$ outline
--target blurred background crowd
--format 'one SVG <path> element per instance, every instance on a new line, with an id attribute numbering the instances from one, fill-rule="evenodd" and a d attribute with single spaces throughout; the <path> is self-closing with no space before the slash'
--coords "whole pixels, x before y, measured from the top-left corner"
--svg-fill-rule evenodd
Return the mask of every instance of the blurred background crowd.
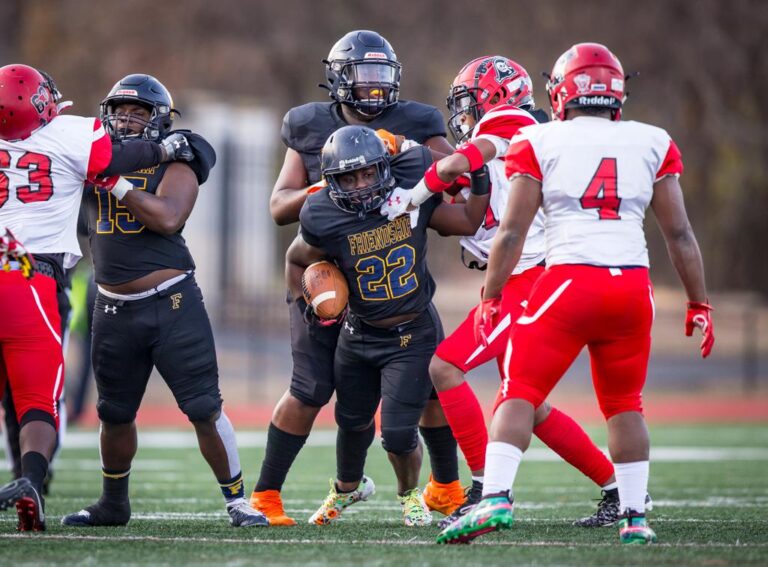
<path id="1" fill-rule="evenodd" d="M 203 189 L 184 233 L 198 264 L 198 277 L 216 329 L 224 397 L 237 403 L 268 407 L 285 388 L 290 374 L 290 354 L 283 274 L 283 254 L 297 227 L 276 227 L 268 213 L 268 199 L 285 151 L 278 135 L 282 116 L 291 106 L 325 98 L 323 60 L 336 39 L 353 29 L 374 29 L 390 40 L 403 66 L 400 97 L 432 104 L 447 114 L 444 102 L 450 82 L 464 63 L 482 54 L 502 54 L 522 64 L 533 78 L 537 105 L 549 111 L 541 71 L 549 71 L 557 55 L 581 40 L 603 42 L 620 58 L 626 71 L 640 73 L 627 86 L 631 93 L 622 117 L 665 127 L 681 148 L 686 169 L 682 180 L 689 215 L 702 248 L 713 305 L 717 342 L 712 358 L 701 362 L 693 340 L 683 337 L 684 299 L 651 214 L 646 224 L 659 307 L 649 379 L 650 392 L 721 393 L 727 397 L 766 396 L 768 383 L 768 105 L 764 100 L 768 87 L 768 4 L 761 0 L 663 0 L 641 3 L 631 0 L 568 0 L 442 2 L 438 0 L 390 0 L 383 2 L 344 0 L 221 0 L 131 1 L 71 0 L 4 0 L 0 4 L 0 52 L 4 64 L 21 61 L 49 72 L 77 115 L 98 115 L 98 104 L 117 80 L 128 73 L 152 73 L 168 87 L 183 115 L 178 125 L 203 134 L 217 149 L 219 162 Z M 430 265 L 438 283 L 436 301 L 447 329 L 453 328 L 477 300 L 483 275 L 462 267 L 457 241 L 431 237 Z M 83 360 L 84 325 L 81 312 L 69 353 L 69 382 Z M 588 365 L 580 358 L 564 383 L 565 390 L 588 389 Z M 157 379 L 145 403 L 167 403 L 169 396 Z M 490 367 L 476 372 L 493 390 L 496 370 Z"/>

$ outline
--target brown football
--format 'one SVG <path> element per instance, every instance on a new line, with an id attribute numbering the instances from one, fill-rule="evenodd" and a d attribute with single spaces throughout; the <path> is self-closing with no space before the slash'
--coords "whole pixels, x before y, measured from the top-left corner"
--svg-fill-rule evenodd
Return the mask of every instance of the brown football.
<path id="1" fill-rule="evenodd" d="M 347 305 L 349 293 L 348 286 L 343 274 L 333 263 L 326 261 L 321 261 L 312 264 L 306 268 L 302 276 L 302 288 L 305 301 L 312 306 L 317 316 L 323 319 L 333 319 L 339 316 Z"/>

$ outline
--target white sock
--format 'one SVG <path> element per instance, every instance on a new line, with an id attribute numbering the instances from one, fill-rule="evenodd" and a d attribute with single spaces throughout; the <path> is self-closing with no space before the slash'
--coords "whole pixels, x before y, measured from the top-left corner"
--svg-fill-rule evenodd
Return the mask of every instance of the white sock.
<path id="1" fill-rule="evenodd" d="M 215 425 L 218 433 L 227 454 L 230 476 L 232 478 L 242 471 L 241 470 L 234 429 L 229 419 L 222 409 Z"/>
<path id="2" fill-rule="evenodd" d="M 601 486 L 601 489 L 607 491 L 615 489 L 619 486 L 618 485 L 616 481 L 614 481 Z"/>
<path id="3" fill-rule="evenodd" d="M 484 476 L 478 476 L 472 475 L 471 479 L 472 479 L 473 482 L 478 482 L 482 484 L 484 483 Z"/>
<path id="4" fill-rule="evenodd" d="M 619 492 L 620 506 L 622 512 L 627 509 L 631 509 L 641 513 L 645 513 L 645 501 L 649 476 L 649 461 L 639 461 L 628 463 L 614 463 L 615 474 Z"/>
<path id="5" fill-rule="evenodd" d="M 485 496 L 505 491 L 511 491 L 523 453 L 518 447 L 507 443 L 499 442 L 491 442 L 487 445 L 486 454 L 486 459 L 484 483 L 483 488 L 483 496 Z"/>

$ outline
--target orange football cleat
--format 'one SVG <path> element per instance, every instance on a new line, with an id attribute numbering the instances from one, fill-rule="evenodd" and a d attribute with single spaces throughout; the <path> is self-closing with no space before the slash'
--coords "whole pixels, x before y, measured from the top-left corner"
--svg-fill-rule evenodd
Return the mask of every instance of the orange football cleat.
<path id="1" fill-rule="evenodd" d="M 435 481 L 430 474 L 430 479 L 423 492 L 423 498 L 429 509 L 439 512 L 447 516 L 451 515 L 455 510 L 463 504 L 466 498 L 464 489 L 458 480 L 446 484 Z"/>
<path id="2" fill-rule="evenodd" d="M 258 492 L 254 491 L 251 496 L 250 502 L 251 507 L 263 513 L 268 519 L 271 526 L 292 526 L 296 525 L 296 521 L 292 518 L 286 515 L 283 506 L 280 491 L 276 490 L 267 490 Z"/>

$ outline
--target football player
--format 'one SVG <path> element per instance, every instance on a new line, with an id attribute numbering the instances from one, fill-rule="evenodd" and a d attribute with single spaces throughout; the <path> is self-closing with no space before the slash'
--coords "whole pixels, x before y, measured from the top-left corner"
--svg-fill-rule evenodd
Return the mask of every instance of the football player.
<path id="1" fill-rule="evenodd" d="M 193 159 L 185 136 L 176 134 L 161 142 L 145 140 L 128 143 L 110 140 L 98 119 L 59 114 L 70 103 L 61 102 L 61 95 L 50 76 L 24 64 L 11 64 L 0 68 L 0 234 L 3 238 L 0 248 L 0 310 L 3 314 L 0 324 L 0 392 L 4 392 L 6 379 L 10 384 L 18 420 L 21 478 L 0 487 L 0 511 L 16 504 L 21 532 L 45 530 L 44 504 L 41 495 L 42 487 L 57 440 L 59 417 L 57 406 L 63 383 L 62 325 L 56 293 L 65 286 L 65 270 L 73 267 L 81 255 L 76 236 L 76 224 L 84 180 L 102 175 L 111 175 L 178 159 Z"/>
<path id="2" fill-rule="evenodd" d="M 645 503 L 649 473 L 649 438 L 643 415 L 641 394 L 647 372 L 654 304 L 643 224 L 646 208 L 652 206 L 672 260 L 688 295 L 686 335 L 698 326 L 704 337 L 701 347 L 702 356 L 709 356 L 714 338 L 701 255 L 686 213 L 678 177 L 683 170 L 680 152 L 665 130 L 642 123 L 620 120 L 625 94 L 625 76 L 619 60 L 602 44 L 586 43 L 574 45 L 557 60 L 547 85 L 554 121 L 523 128 L 512 140 L 506 155 L 506 176 L 512 180 L 508 205 L 491 249 L 482 302 L 477 310 L 476 330 L 484 338 L 496 330 L 504 282 L 520 260 L 527 231 L 541 206 L 546 216 L 547 270 L 537 279 L 531 297 L 514 330 L 514 349 L 507 348 L 502 386 L 497 401 L 487 450 L 483 499 L 469 513 L 446 528 L 437 540 L 445 543 L 466 542 L 490 531 L 512 527 L 513 517 L 511 489 L 524 452 L 529 444 L 536 411 L 585 345 L 589 348 L 595 393 L 607 423 L 609 450 L 614 463 L 622 515 L 618 523 L 621 543 L 646 544 L 657 540 L 646 520 Z"/>
<path id="3" fill-rule="evenodd" d="M 412 214 L 389 221 L 378 210 L 396 186 L 412 187 L 433 159 L 425 146 L 417 146 L 390 159 L 387 149 L 372 129 L 362 126 L 344 126 L 331 135 L 322 150 L 321 169 L 329 187 L 309 196 L 300 213 L 301 231 L 287 252 L 288 283 L 298 311 L 312 315 L 301 294 L 301 275 L 307 265 L 325 258 L 336 263 L 344 274 L 350 287 L 349 308 L 336 347 L 334 363 L 337 426 L 344 432 L 365 431 L 374 426 L 374 415 L 381 401 L 381 437 L 397 478 L 397 491 L 406 526 L 430 525 L 432 518 L 417 486 L 422 457 L 417 426 L 432 389 L 428 373 L 429 361 L 443 335 L 439 317 L 431 302 L 436 287 L 426 264 L 427 227 L 444 234 L 474 234 L 481 222 L 488 203 L 487 170 L 475 172 L 475 182 L 466 204 L 450 205 L 437 195 Z M 337 449 L 337 476 L 325 501 L 310 519 L 310 523 L 327 524 L 338 518 L 344 508 L 355 502 L 367 499 L 374 491 L 373 483 L 363 472 L 366 451 L 355 457 Z M 330 323 L 322 320 L 309 331 Z"/>
<path id="4" fill-rule="evenodd" d="M 194 161 L 139 169 L 119 179 L 110 193 L 96 186 L 88 189 L 85 196 L 89 240 L 98 290 L 93 317 L 92 360 L 98 395 L 103 491 L 99 501 L 62 519 L 65 526 L 111 526 L 128 524 L 131 514 L 128 491 L 131 465 L 137 449 L 136 415 L 153 367 L 157 369 L 171 390 L 178 405 L 194 427 L 201 452 L 218 480 L 232 527 L 268 525 L 266 518 L 246 503 L 234 430 L 222 407 L 213 334 L 194 275 L 195 263 L 181 233 L 196 201 L 200 184 L 205 182 L 216 158 L 213 148 L 199 135 L 184 131 L 195 153 Z M 168 90 L 153 76 L 132 73 L 116 83 L 101 104 L 101 121 L 112 139 L 164 140 L 170 135 L 176 111 Z"/>
<path id="5" fill-rule="evenodd" d="M 450 113 L 449 128 L 460 145 L 455 153 L 434 163 L 419 185 L 425 198 L 451 186 L 457 178 L 482 163 L 488 164 L 492 191 L 488 210 L 483 224 L 475 235 L 461 237 L 462 259 L 468 253 L 480 260 L 465 261 L 465 265 L 484 270 L 493 239 L 506 206 L 509 188 L 504 176 L 504 155 L 511 139 L 522 127 L 546 120 L 546 115 L 535 108 L 531 80 L 525 69 L 515 61 L 499 55 L 479 57 L 466 64 L 452 82 L 447 101 Z M 538 212 L 529 230 L 522 257 L 505 284 L 497 317 L 500 323 L 483 345 L 475 336 L 473 328 L 477 307 L 473 308 L 457 329 L 440 344 L 430 366 L 430 374 L 447 418 L 472 472 L 473 483 L 464 505 L 439 523 L 443 528 L 468 511 L 481 497 L 487 433 L 483 412 L 475 394 L 464 378 L 465 373 L 495 358 L 502 376 L 504 356 L 511 328 L 522 312 L 533 284 L 544 270 L 545 243 L 543 214 Z M 603 497 L 595 514 L 577 521 L 576 525 L 587 527 L 610 525 L 619 518 L 618 496 L 612 464 L 573 419 L 545 402 L 536 409 L 534 433 L 547 445 L 591 479 L 603 489 Z M 399 202 L 399 207 L 386 205 L 381 209 L 392 216 L 397 215 L 409 202 L 407 193 Z"/>
<path id="6" fill-rule="evenodd" d="M 390 152 L 395 154 L 417 143 L 423 144 L 439 158 L 454 151 L 445 138 L 445 128 L 441 114 L 435 107 L 399 98 L 401 65 L 388 41 L 374 31 L 356 30 L 345 35 L 331 49 L 325 64 L 328 91 L 332 101 L 309 103 L 292 109 L 284 116 L 282 138 L 287 147 L 284 162 L 270 199 L 270 211 L 276 223 L 282 225 L 298 222 L 299 212 L 308 195 L 321 187 L 320 151 L 331 133 L 348 124 L 362 125 L 381 130 L 380 134 L 387 140 Z M 288 297 L 293 365 L 290 387 L 275 407 L 269 428 L 266 452 L 259 478 L 251 498 L 252 505 L 267 514 L 272 525 L 294 525 L 295 521 L 285 514 L 280 493 L 289 469 L 306 441 L 318 412 L 328 403 L 334 390 L 333 357 L 340 326 L 334 325 L 310 330 L 303 324 L 302 313 L 295 308 L 294 297 Z M 425 492 L 427 504 L 448 514 L 464 501 L 464 492 L 459 482 L 456 443 L 434 396 L 424 414 L 431 419 L 421 431 L 432 460 L 433 478 Z M 345 454 L 362 455 L 375 437 L 373 425 L 364 431 L 339 431 L 338 443 Z M 353 472 L 360 466 L 355 464 L 350 466 Z"/>

